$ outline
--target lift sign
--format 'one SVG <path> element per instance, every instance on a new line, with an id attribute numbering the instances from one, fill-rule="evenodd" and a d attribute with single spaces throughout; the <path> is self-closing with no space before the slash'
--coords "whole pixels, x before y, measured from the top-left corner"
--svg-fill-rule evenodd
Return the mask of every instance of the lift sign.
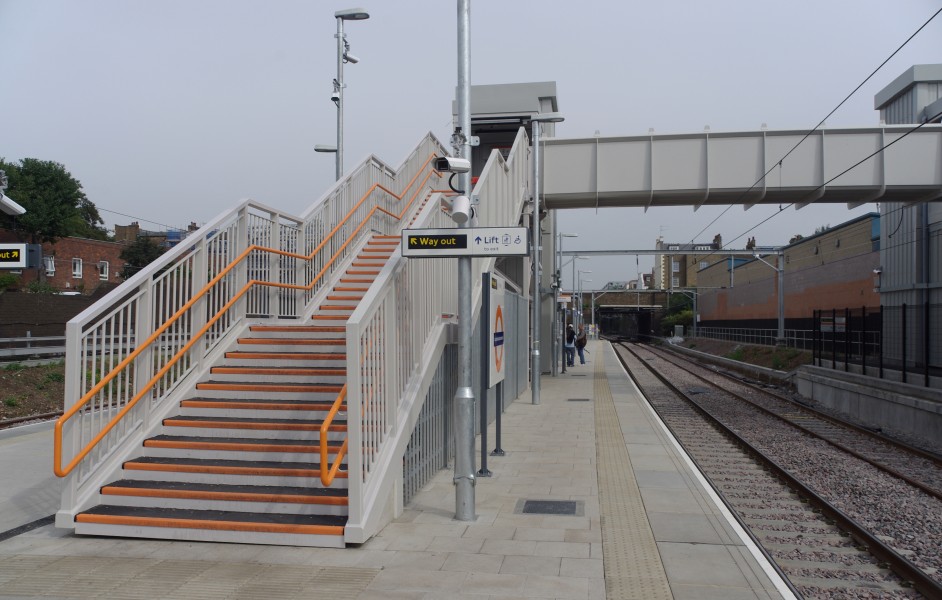
<path id="1" fill-rule="evenodd" d="M 21 269 L 26 267 L 27 252 L 25 244 L 0 244 L 0 269 Z"/>

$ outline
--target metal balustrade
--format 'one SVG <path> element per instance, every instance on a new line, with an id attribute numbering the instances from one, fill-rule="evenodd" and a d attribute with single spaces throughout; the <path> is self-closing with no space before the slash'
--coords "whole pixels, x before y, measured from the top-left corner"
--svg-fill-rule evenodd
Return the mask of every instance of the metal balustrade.
<path id="1" fill-rule="evenodd" d="M 361 425 L 349 427 L 349 511 L 346 537 L 348 542 L 364 542 L 381 527 L 381 511 L 374 508 L 383 506 L 396 481 L 402 477 L 403 457 L 445 348 L 448 326 L 458 308 L 456 259 L 403 259 L 400 253 L 388 262 L 347 322 L 347 359 L 348 423 Z M 473 191 L 481 200 L 477 213 L 479 226 L 516 226 L 529 195 L 529 145 L 525 131 L 520 129 L 507 160 L 493 151 Z M 453 224 L 433 200 L 418 217 L 413 227 L 450 228 Z M 494 268 L 495 258 L 475 258 L 472 265 L 473 305 L 476 313 L 480 310 L 480 273 Z M 420 431 L 416 437 L 430 438 Z"/>
<path id="2" fill-rule="evenodd" d="M 431 192 L 429 158 L 446 153 L 438 140 L 428 133 L 397 171 L 371 156 L 301 216 L 291 216 L 250 200 L 220 215 L 69 322 L 66 329 L 66 412 L 56 425 L 55 473 L 69 476 L 63 491 L 63 519 L 70 522 L 72 510 L 96 492 L 96 484 L 118 465 L 124 448 L 141 440 L 143 435 L 171 406 L 185 383 L 193 383 L 244 329 L 247 316 L 296 319 L 305 317 L 319 296 L 373 232 L 394 233 L 401 219 L 408 219 L 417 208 L 416 199 Z M 131 352 L 101 352 L 128 338 L 134 340 Z"/>

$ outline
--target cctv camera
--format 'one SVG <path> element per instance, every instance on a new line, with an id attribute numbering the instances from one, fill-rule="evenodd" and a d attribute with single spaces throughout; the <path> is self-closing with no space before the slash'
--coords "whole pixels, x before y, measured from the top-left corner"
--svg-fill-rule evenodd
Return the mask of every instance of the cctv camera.
<path id="1" fill-rule="evenodd" d="M 349 53 L 344 53 L 343 57 L 345 61 L 353 64 L 357 64 L 360 60 L 356 56 Z"/>
<path id="2" fill-rule="evenodd" d="M 331 94 L 331 96 L 330 97 L 332 101 L 336 103 L 339 102 L 340 98 L 339 92 L 335 91 Z"/>
<path id="3" fill-rule="evenodd" d="M 26 210 L 21 206 L 10 198 L 0 192 L 0 210 L 7 215 L 15 216 L 25 214 Z"/>
<path id="4" fill-rule="evenodd" d="M 456 157 L 440 157 L 435 159 L 434 164 L 434 169 L 440 172 L 465 173 L 469 172 L 471 168 L 471 164 L 469 160 Z"/>
<path id="5" fill-rule="evenodd" d="M 451 217 L 453 221 L 460 225 L 468 221 L 472 215 L 472 211 L 469 197 L 461 195 L 454 198 L 451 209 Z"/>

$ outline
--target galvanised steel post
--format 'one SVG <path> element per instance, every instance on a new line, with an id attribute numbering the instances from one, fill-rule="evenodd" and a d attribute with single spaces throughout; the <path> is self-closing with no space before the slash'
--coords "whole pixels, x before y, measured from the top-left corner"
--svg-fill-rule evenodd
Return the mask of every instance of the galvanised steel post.
<path id="1" fill-rule="evenodd" d="M 533 191 L 531 224 L 532 228 L 531 239 L 532 246 L 533 284 L 533 293 L 531 307 L 532 346 L 531 363 L 531 390 L 532 404 L 536 405 L 540 404 L 540 381 L 541 375 L 540 352 L 541 292 L 540 261 L 541 234 L 540 225 L 540 148 L 539 143 L 541 124 L 534 120 L 532 124 L 533 159 Z"/>
<path id="2" fill-rule="evenodd" d="M 786 342 L 785 337 L 784 280 L 784 270 L 785 266 L 784 253 L 779 250 L 778 259 L 778 266 L 777 270 L 778 280 L 778 336 L 777 345 L 785 345 Z"/>
<path id="3" fill-rule="evenodd" d="M 335 158 L 335 162 L 336 180 L 339 181 L 343 172 L 343 103 L 344 94 L 343 71 L 343 63 L 345 35 L 343 29 L 343 18 L 336 16 L 337 26 L 337 85 L 337 138 Z"/>
<path id="4" fill-rule="evenodd" d="M 455 440 L 456 444 L 454 481 L 456 486 L 456 519 L 460 521 L 473 521 L 475 516 L 474 421 L 474 397 L 472 385 L 472 272 L 472 257 L 460 257 L 458 261 L 458 319 L 459 331 L 458 358 L 459 376 L 455 399 Z M 471 133 L 470 92 L 470 0 L 457 0 L 458 31 L 458 82 L 457 89 L 458 117 L 462 135 L 457 137 L 460 157 L 471 161 L 469 138 Z M 471 171 L 459 175 L 459 186 L 466 194 L 471 195 Z M 458 228 L 467 228 L 471 226 L 470 218 Z"/>

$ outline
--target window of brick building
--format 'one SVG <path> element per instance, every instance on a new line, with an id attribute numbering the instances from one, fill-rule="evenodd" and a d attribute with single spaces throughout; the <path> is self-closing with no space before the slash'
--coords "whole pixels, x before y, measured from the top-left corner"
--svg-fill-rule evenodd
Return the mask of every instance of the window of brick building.
<path id="1" fill-rule="evenodd" d="M 43 258 L 45 273 L 46 276 L 51 277 L 55 275 L 56 268 L 55 267 L 55 256 L 44 256 Z"/>
<path id="2" fill-rule="evenodd" d="M 106 261 L 100 261 L 98 264 L 98 270 L 99 276 L 101 280 L 109 280 L 109 263 Z"/>
<path id="3" fill-rule="evenodd" d="M 81 279 L 83 275 L 83 262 L 81 258 L 72 258 L 72 277 Z"/>

